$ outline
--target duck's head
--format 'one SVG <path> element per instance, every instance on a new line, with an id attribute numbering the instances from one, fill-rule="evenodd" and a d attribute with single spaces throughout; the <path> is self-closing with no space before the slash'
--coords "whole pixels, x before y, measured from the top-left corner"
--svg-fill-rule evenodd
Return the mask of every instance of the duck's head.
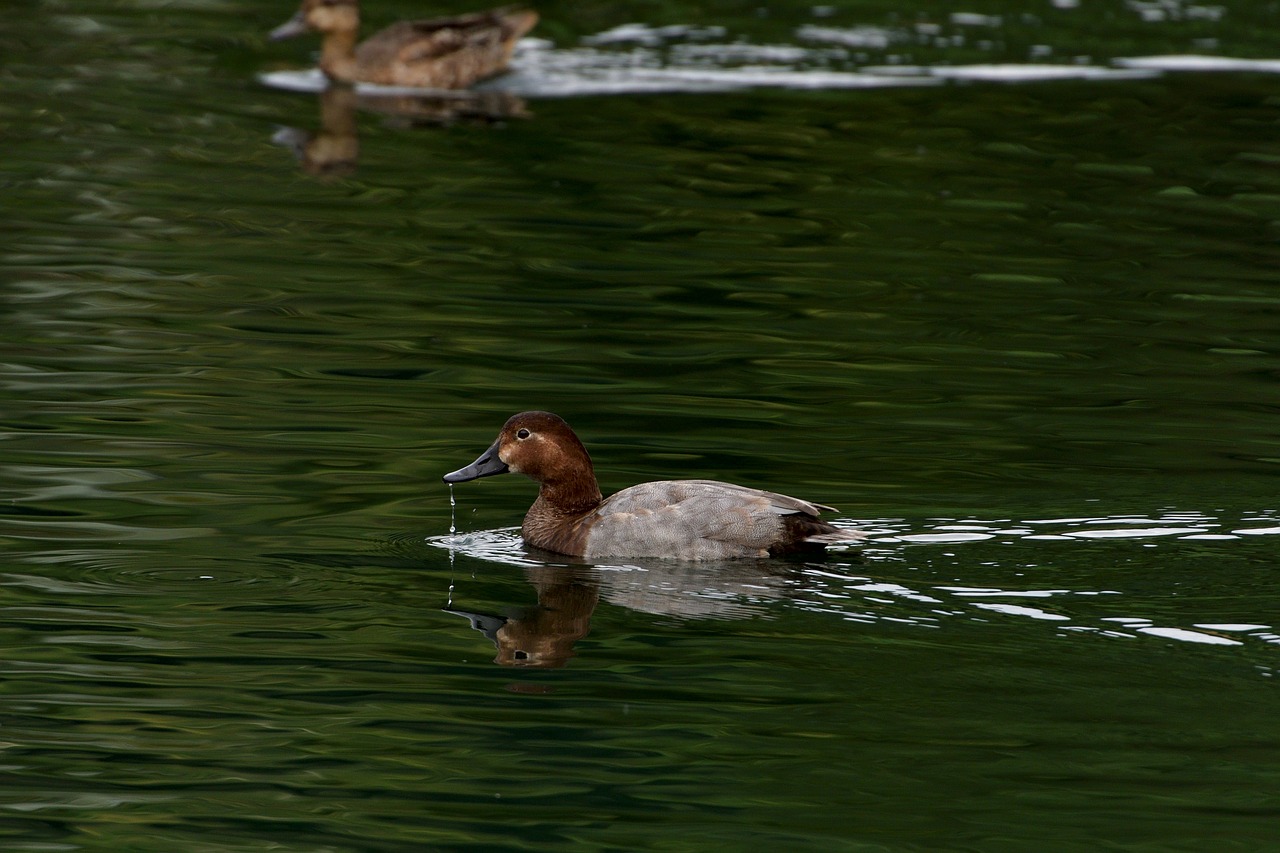
<path id="1" fill-rule="evenodd" d="M 595 479 L 590 457 L 582 443 L 563 419 L 549 412 L 531 411 L 512 416 L 504 425 L 494 443 L 471 464 L 445 475 L 442 480 L 447 483 L 460 483 L 484 477 L 511 472 L 522 474 L 542 483 L 556 483 L 571 479 L 588 479 L 594 488 Z"/>
<path id="2" fill-rule="evenodd" d="M 270 40 L 280 40 L 297 36 L 310 32 L 328 33 L 333 32 L 356 31 L 359 26 L 359 13 L 358 0 L 304 0 L 296 14 L 269 34 Z"/>

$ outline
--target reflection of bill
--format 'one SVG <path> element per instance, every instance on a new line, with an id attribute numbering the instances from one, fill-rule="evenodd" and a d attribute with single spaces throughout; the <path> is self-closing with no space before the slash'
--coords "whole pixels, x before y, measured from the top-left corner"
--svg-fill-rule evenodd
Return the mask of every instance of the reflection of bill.
<path id="1" fill-rule="evenodd" d="M 319 130 L 313 132 L 298 128 L 283 127 L 273 135 L 272 142 L 292 149 L 304 172 L 319 177 L 338 177 L 355 172 L 359 155 L 357 111 L 373 112 L 385 117 L 389 125 L 402 128 L 446 126 L 457 123 L 491 124 L 529 117 L 524 101 L 510 93 L 498 91 L 460 92 L 439 95 L 369 94 L 348 86 L 333 85 L 320 92 L 321 123 Z"/>

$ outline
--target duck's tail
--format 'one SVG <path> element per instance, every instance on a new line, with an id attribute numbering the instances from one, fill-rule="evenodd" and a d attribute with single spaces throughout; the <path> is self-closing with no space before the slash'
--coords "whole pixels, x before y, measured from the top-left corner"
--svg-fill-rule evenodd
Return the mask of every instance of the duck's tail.
<path id="1" fill-rule="evenodd" d="M 494 17 L 501 21 L 505 38 L 514 43 L 532 30 L 539 20 L 539 15 L 535 10 L 521 8 L 514 6 L 510 6 L 493 10 Z"/>
<path id="2" fill-rule="evenodd" d="M 802 541 L 816 545 L 824 546 L 838 544 L 845 544 L 866 540 L 866 534 L 857 530 L 837 529 L 832 531 L 807 536 Z"/>

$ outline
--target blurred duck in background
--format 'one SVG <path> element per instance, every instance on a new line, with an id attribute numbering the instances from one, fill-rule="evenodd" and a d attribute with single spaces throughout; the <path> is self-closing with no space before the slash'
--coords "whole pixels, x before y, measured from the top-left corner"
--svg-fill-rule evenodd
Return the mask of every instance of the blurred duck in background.
<path id="1" fill-rule="evenodd" d="M 441 89 L 461 89 L 505 71 L 517 41 L 533 28 L 538 19 L 537 12 L 508 7 L 453 17 L 395 23 L 357 45 L 359 22 L 359 0 L 303 0 L 297 14 L 269 34 L 274 41 L 313 32 L 321 33 L 323 38 L 319 68 L 332 80 L 344 83 L 362 83 Z"/>

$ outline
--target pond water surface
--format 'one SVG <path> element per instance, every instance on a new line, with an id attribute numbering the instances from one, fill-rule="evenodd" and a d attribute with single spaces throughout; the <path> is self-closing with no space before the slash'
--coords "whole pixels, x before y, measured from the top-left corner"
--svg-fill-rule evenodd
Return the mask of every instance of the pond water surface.
<path id="1" fill-rule="evenodd" d="M 265 42 L 291 4 L 24 1 L 0 32 L 1 211 L 0 561 L 0 845 L 9 850 L 249 851 L 593 850 L 1262 851 L 1280 847 L 1280 498 L 1280 89 L 1277 8 L 1248 3 L 948 4 L 537 4 L 543 20 L 510 75 L 461 103 L 315 90 L 311 44 Z M 563 414 L 591 450 L 605 493 L 648 479 L 716 477 L 835 505 L 837 524 L 868 531 L 866 546 L 800 562 L 579 564 L 524 550 L 516 529 L 535 486 L 514 476 L 446 488 L 439 476 L 476 458 L 511 413 L 532 407 Z M 370 24 L 433 13 L 399 0 L 367 3 Z"/>

